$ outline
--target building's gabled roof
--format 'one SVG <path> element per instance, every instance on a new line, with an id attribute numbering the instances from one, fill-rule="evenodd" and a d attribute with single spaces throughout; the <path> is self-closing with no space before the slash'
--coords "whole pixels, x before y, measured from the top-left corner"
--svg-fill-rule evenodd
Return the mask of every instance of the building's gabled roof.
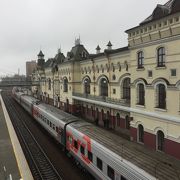
<path id="1" fill-rule="evenodd" d="M 142 25 L 148 23 L 152 21 L 157 20 L 169 15 L 173 14 L 177 12 L 180 12 L 180 0 L 169 0 L 168 2 L 163 5 L 158 4 L 154 10 L 152 14 L 139 24 Z"/>
<path id="2" fill-rule="evenodd" d="M 128 47 L 129 46 L 126 46 L 121 48 L 115 49 L 109 49 L 111 50 L 106 49 L 105 48 L 104 53 L 109 54 L 113 54 L 125 51 L 129 50 Z"/>
<path id="3" fill-rule="evenodd" d="M 55 59 L 54 58 L 50 58 L 45 62 L 44 67 L 45 68 L 52 67 L 54 62 L 55 62 Z"/>
<path id="4" fill-rule="evenodd" d="M 113 46 L 111 45 L 113 44 L 109 41 L 107 45 L 109 47 Z"/>
<path id="5" fill-rule="evenodd" d="M 83 45 L 79 44 L 75 45 L 74 47 L 72 47 L 71 51 L 67 53 L 67 56 L 66 60 L 80 60 L 87 59 L 89 57 L 89 53 L 88 52 Z"/>
<path id="6" fill-rule="evenodd" d="M 96 48 L 96 50 L 101 50 L 100 46 L 98 45 Z"/>
<path id="7" fill-rule="evenodd" d="M 38 56 L 42 56 L 40 57 L 44 56 L 44 55 L 40 49 L 40 51 L 38 55 Z"/>
<path id="8" fill-rule="evenodd" d="M 56 63 L 56 64 L 60 64 L 60 63 L 64 62 L 65 58 L 64 54 L 60 52 L 58 52 L 54 58 Z"/>
<path id="9" fill-rule="evenodd" d="M 105 49 L 104 52 L 96 54 L 91 54 L 90 53 L 89 58 L 95 58 L 108 55 L 113 54 L 119 53 L 125 51 L 129 50 L 128 46 L 126 46 L 121 48 L 115 49 L 109 49 L 111 50 Z"/>
<path id="10" fill-rule="evenodd" d="M 44 68 L 48 68 L 49 67 L 54 68 L 59 64 L 63 62 L 64 62 L 65 58 L 66 57 L 62 54 L 64 53 L 58 52 L 60 53 L 56 54 L 57 55 L 53 58 L 49 58 L 44 64 Z"/>

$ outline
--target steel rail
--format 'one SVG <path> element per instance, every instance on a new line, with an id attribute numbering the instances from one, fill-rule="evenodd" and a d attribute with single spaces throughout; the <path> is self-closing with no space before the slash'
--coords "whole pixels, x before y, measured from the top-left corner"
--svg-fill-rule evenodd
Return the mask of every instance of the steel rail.
<path id="1" fill-rule="evenodd" d="M 16 102 L 12 101 L 9 96 L 2 93 L 2 96 L 4 100 L 7 109 L 19 139 L 22 147 L 26 156 L 28 162 L 33 175 L 34 179 L 43 180 L 62 180 L 62 178 L 52 164 L 38 143 L 35 138 L 30 131 L 23 120 L 24 118 L 25 120 L 25 115 L 18 113 L 17 105 Z"/>

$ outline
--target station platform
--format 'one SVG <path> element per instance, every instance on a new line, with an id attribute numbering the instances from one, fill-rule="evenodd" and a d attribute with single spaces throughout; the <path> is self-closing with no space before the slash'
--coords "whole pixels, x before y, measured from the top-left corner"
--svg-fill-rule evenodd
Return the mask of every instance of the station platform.
<path id="1" fill-rule="evenodd" d="M 3 101 L 1 95 L 0 96 L 0 180 L 8 180 L 6 179 L 13 180 L 18 180 L 22 179 L 27 180 L 33 180 L 33 178 L 30 170 L 26 160 L 19 142 L 12 124 L 10 119 Z"/>

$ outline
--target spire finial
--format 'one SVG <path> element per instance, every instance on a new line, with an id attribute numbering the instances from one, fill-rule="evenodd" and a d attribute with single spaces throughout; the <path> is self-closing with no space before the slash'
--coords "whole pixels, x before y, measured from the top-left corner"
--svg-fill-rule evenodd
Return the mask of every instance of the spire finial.
<path id="1" fill-rule="evenodd" d="M 99 54 L 101 49 L 99 45 L 96 47 L 96 54 Z"/>
<path id="2" fill-rule="evenodd" d="M 109 41 L 107 45 L 109 51 L 110 50 L 112 49 L 112 45 L 110 41 Z"/>
<path id="3" fill-rule="evenodd" d="M 79 38 L 76 39 L 75 37 L 75 46 L 78 45 L 80 45 L 81 41 L 80 43 L 80 36 L 79 34 Z"/>
<path id="4" fill-rule="evenodd" d="M 61 44 L 60 47 L 58 50 L 58 54 L 61 53 Z"/>

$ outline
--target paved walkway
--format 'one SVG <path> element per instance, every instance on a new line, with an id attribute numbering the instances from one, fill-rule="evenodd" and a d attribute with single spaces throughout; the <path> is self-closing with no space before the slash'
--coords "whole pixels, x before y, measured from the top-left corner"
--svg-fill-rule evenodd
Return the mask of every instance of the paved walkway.
<path id="1" fill-rule="evenodd" d="M 20 179 L 20 175 L 16 160 L 13 149 L 12 145 L 8 131 L 4 115 L 1 104 L 0 106 L 0 178 L 1 180 L 6 179 L 4 178 L 10 174 L 11 174 L 13 179 Z M 5 167 L 6 171 L 5 173 L 4 169 Z"/>
<path id="2" fill-rule="evenodd" d="M 33 178 L 28 165 L 25 158 L 22 150 L 18 140 L 11 122 L 3 101 L 1 95 L 0 96 L 0 180 L 6 180 L 11 174 L 12 180 L 18 180 L 22 178 L 22 179 L 27 180 L 33 180 Z"/>

